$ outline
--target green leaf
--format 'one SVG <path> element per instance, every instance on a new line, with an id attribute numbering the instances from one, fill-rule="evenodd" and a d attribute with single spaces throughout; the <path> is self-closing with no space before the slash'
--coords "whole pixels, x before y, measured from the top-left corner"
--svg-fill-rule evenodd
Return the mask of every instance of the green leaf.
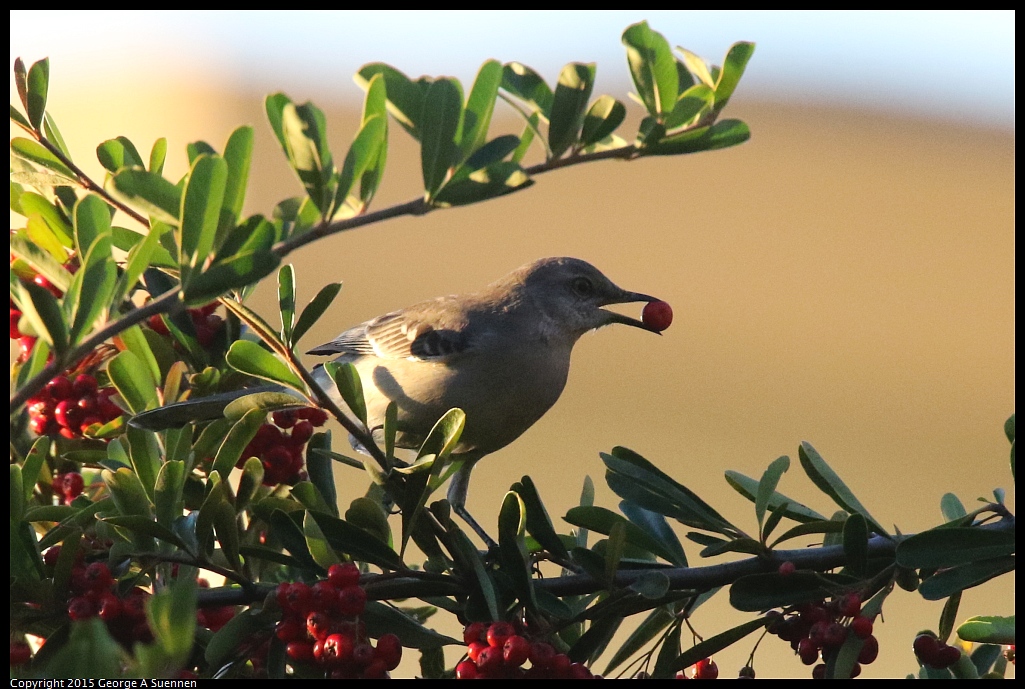
<path id="1" fill-rule="evenodd" d="M 77 184 L 77 175 L 44 146 L 33 140 L 21 137 L 15 137 L 11 142 L 10 146 L 12 155 L 40 166 L 65 179 L 69 183 Z"/>
<path id="2" fill-rule="evenodd" d="M 134 414 L 159 406 L 156 390 L 157 382 L 153 379 L 149 368 L 140 357 L 131 351 L 126 350 L 119 353 L 108 364 L 107 371 L 115 387 L 128 406 L 130 411 Z"/>
<path id="3" fill-rule="evenodd" d="M 68 347 L 68 335 L 60 305 L 49 291 L 32 283 L 24 283 L 11 272 L 12 292 L 19 296 L 16 300 L 25 320 L 31 327 L 51 348 L 58 356 L 62 356 Z"/>
<path id="4" fill-rule="evenodd" d="M 343 215 L 354 216 L 362 211 L 375 194 L 383 172 L 387 149 L 387 122 L 383 115 L 374 115 L 363 123 L 346 156 L 341 173 L 334 201 L 335 213 L 342 209 L 343 204 L 348 204 L 348 208 L 343 210 Z M 375 84 L 381 78 L 375 77 Z"/>
<path id="5" fill-rule="evenodd" d="M 610 455 L 602 453 L 601 457 L 608 469 L 606 479 L 611 489 L 625 499 L 630 500 L 647 509 L 672 517 L 685 524 L 699 528 L 732 534 L 738 531 L 708 504 L 687 488 L 674 480 L 638 454 L 626 448 L 615 447 Z"/>
<path id="6" fill-rule="evenodd" d="M 954 493 L 947 493 L 942 496 L 940 506 L 942 514 L 947 523 L 964 518 L 967 514 L 963 505 Z"/>
<path id="7" fill-rule="evenodd" d="M 299 564 L 301 568 L 314 572 L 321 576 L 324 571 L 314 560 L 309 551 L 305 536 L 299 526 L 283 510 L 275 509 L 268 520 L 271 527 L 271 533 Z"/>
<path id="8" fill-rule="evenodd" d="M 666 119 L 665 126 L 668 131 L 687 125 L 694 126 L 698 123 L 706 121 L 701 116 L 705 113 L 711 113 L 715 102 L 715 96 L 713 90 L 704 84 L 699 84 L 691 87 L 681 94 L 672 111 Z"/>
<path id="9" fill-rule="evenodd" d="M 993 531 L 972 527 L 941 527 L 914 535 L 901 542 L 896 548 L 896 560 L 900 566 L 918 569 L 937 569 L 975 562 L 985 559 L 1009 555 L 1015 552 L 1016 541 L 1014 532 Z"/>
<path id="10" fill-rule="evenodd" d="M 106 523 L 149 538 L 154 538 L 165 542 L 188 552 L 189 549 L 185 542 L 181 539 L 170 529 L 158 523 L 151 518 L 139 515 L 124 515 L 103 517 L 99 520 Z"/>
<path id="11" fill-rule="evenodd" d="M 162 459 L 161 449 L 154 434 L 141 429 L 129 426 L 126 433 L 131 464 L 135 472 L 147 493 L 147 497 L 152 503 L 155 495 L 155 485 Z"/>
<path id="12" fill-rule="evenodd" d="M 531 610 L 536 610 L 537 604 L 531 579 L 531 563 L 525 541 L 526 511 L 523 501 L 516 493 L 510 491 L 506 494 L 499 512 L 498 526 L 500 555 L 504 563 L 503 571 L 511 580 L 512 587 L 522 604 Z"/>
<path id="13" fill-rule="evenodd" d="M 593 620 L 587 630 L 571 647 L 567 653 L 571 661 L 576 662 L 588 663 L 592 662 L 603 652 L 622 623 L 624 618 L 617 615 L 609 615 Z"/>
<path id="14" fill-rule="evenodd" d="M 786 456 L 781 456 L 772 462 L 763 474 L 758 486 L 755 502 L 756 517 L 760 528 L 762 527 L 766 510 L 772 497 L 776 494 L 776 488 L 782 475 L 789 469 L 790 459 Z"/>
<path id="15" fill-rule="evenodd" d="M 941 600 L 965 589 L 977 586 L 998 576 L 1015 570 L 1015 556 L 1006 556 L 977 561 L 943 570 L 922 582 L 918 589 L 923 598 L 927 600 Z"/>
<path id="16" fill-rule="evenodd" d="M 388 110 L 400 125 L 415 139 L 420 141 L 422 137 L 420 125 L 423 114 L 425 95 L 432 81 L 426 78 L 421 78 L 414 82 L 402 72 L 388 65 L 381 63 L 369 63 L 361 68 L 355 77 L 356 83 L 367 91 L 372 85 L 373 77 L 379 74 L 383 77 L 386 89 Z"/>
<path id="17" fill-rule="evenodd" d="M 715 87 L 715 106 L 716 112 L 721 111 L 726 105 L 732 95 L 744 72 L 748 62 L 752 56 L 756 45 L 749 42 L 738 42 L 733 44 L 727 53 Z"/>
<path id="18" fill-rule="evenodd" d="M 171 258 L 159 245 L 160 235 L 166 226 L 159 223 L 154 223 L 149 232 L 139 241 L 130 248 L 123 272 L 118 275 L 110 301 L 111 305 L 119 305 L 129 295 L 136 285 L 144 272 L 151 264 L 164 257 Z M 112 243 L 117 246 L 116 236 L 118 227 L 112 233 Z"/>
<path id="19" fill-rule="evenodd" d="M 957 628 L 957 634 L 960 639 L 969 642 L 1006 645 L 1015 643 L 1015 615 L 1009 616 L 975 616 L 968 619 Z"/>
<path id="20" fill-rule="evenodd" d="M 149 598 L 146 605 L 147 621 L 156 641 L 170 658 L 174 665 L 185 663 L 192 648 L 196 630 L 196 581 L 190 578 L 178 577 L 173 580 L 167 589 L 159 591 Z"/>
<path id="21" fill-rule="evenodd" d="M 82 680 L 121 677 L 128 660 L 127 654 L 118 642 L 114 640 L 108 631 L 104 622 L 98 616 L 86 621 L 72 623 L 68 641 L 55 652 L 46 666 L 47 675 L 54 677 L 74 677 Z"/>
<path id="22" fill-rule="evenodd" d="M 326 311 L 342 288 L 342 283 L 327 283 L 302 311 L 293 329 L 288 343 L 290 347 L 294 347 L 298 342 Z"/>
<path id="23" fill-rule="evenodd" d="M 961 599 L 961 593 L 956 593 L 948 598 L 943 607 L 940 618 L 938 632 L 938 639 L 945 644 L 948 640 L 955 624 Z"/>
<path id="24" fill-rule="evenodd" d="M 491 573 L 485 565 L 478 551 L 462 531 L 456 527 L 451 530 L 453 547 L 456 551 L 452 555 L 468 563 L 478 589 L 487 607 L 490 618 L 494 620 L 501 619 L 496 590 L 496 586 Z"/>
<path id="25" fill-rule="evenodd" d="M 379 637 L 386 633 L 393 633 L 398 636 L 402 645 L 409 648 L 424 649 L 438 648 L 445 645 L 460 645 L 462 641 L 438 633 L 424 626 L 412 617 L 393 607 L 377 601 L 368 602 L 362 618 L 366 625 L 368 635 L 375 638 Z"/>
<path id="26" fill-rule="evenodd" d="M 620 502 L 619 509 L 632 522 L 661 544 L 667 555 L 672 555 L 666 560 L 679 567 L 687 567 L 688 563 L 684 550 L 678 538 L 669 525 L 663 515 L 643 508 L 625 500 Z"/>
<path id="27" fill-rule="evenodd" d="M 234 369 L 251 376 L 288 386 L 301 392 L 305 390 L 305 386 L 299 377 L 282 361 L 256 343 L 243 340 L 233 342 L 226 355 L 226 362 Z"/>
<path id="28" fill-rule="evenodd" d="M 706 62 L 699 56 L 680 46 L 676 47 L 683 57 L 683 61 L 689 72 L 699 81 L 710 87 L 714 88 L 716 80 L 711 73 Z"/>
<path id="29" fill-rule="evenodd" d="M 86 335 L 106 320 L 106 314 L 112 306 L 110 302 L 117 280 L 117 270 L 112 257 L 111 233 L 109 207 L 96 196 L 89 195 L 79 202 L 75 210 L 76 241 L 79 246 L 79 255 L 84 258 L 82 267 L 75 276 L 69 295 L 71 301 L 66 300 L 65 305 L 72 315 L 71 342 L 76 344 Z"/>
<path id="30" fill-rule="evenodd" d="M 568 523 L 609 536 L 613 529 L 618 525 L 622 526 L 625 539 L 630 543 L 670 562 L 674 559 L 673 553 L 639 527 L 628 521 L 623 517 L 605 508 L 593 507 L 575 507 L 570 509 L 564 518 Z"/>
<path id="31" fill-rule="evenodd" d="M 552 103 L 548 138 L 551 151 L 551 159 L 558 158 L 576 143 L 593 86 L 596 69 L 594 64 L 571 63 L 565 66 L 560 75 Z"/>
<path id="32" fill-rule="evenodd" d="M 305 407 L 305 401 L 298 397 L 294 393 L 271 391 L 264 391 L 247 394 L 232 401 L 223 409 L 223 416 L 232 421 L 236 421 L 244 416 L 248 411 L 258 409 L 266 413 L 283 409 Z"/>
<path id="33" fill-rule="evenodd" d="M 328 362 L 323 365 L 325 370 L 334 382 L 339 393 L 349 408 L 362 423 L 367 427 L 367 410 L 362 386 L 359 374 L 355 366 L 349 362 Z"/>
<path id="34" fill-rule="evenodd" d="M 462 136 L 460 144 L 461 159 L 465 160 L 475 151 L 483 145 L 486 139 L 497 97 L 498 90 L 503 78 L 503 67 L 497 60 L 488 60 L 481 66 L 467 100 L 463 118 Z"/>
<path id="35" fill-rule="evenodd" d="M 587 146 L 597 143 L 610 135 L 624 120 L 626 113 L 625 105 L 609 95 L 602 95 L 593 103 L 585 115 L 580 139 L 583 146 Z"/>
<path id="36" fill-rule="evenodd" d="M 360 497 L 353 500 L 345 513 L 345 521 L 371 534 L 387 545 L 392 543 L 391 531 L 387 520 L 388 516 L 380 502 L 368 497 Z"/>
<path id="37" fill-rule="evenodd" d="M 786 531 L 773 542 L 769 547 L 774 547 L 782 542 L 798 536 L 812 534 L 818 534 L 822 533 L 827 534 L 841 533 L 846 521 L 821 520 L 823 521 L 809 522 L 800 524 Z"/>
<path id="38" fill-rule="evenodd" d="M 211 668 L 221 668 L 241 653 L 251 639 L 273 627 L 280 613 L 267 607 L 251 608 L 242 611 L 229 620 L 227 624 L 214 634 L 207 643 L 204 654 L 205 659 Z"/>
<path id="39" fill-rule="evenodd" d="M 516 149 L 520 143 L 519 138 L 514 135 L 503 135 L 494 139 L 475 151 L 457 171 L 452 177 L 452 181 L 468 177 L 470 173 L 481 169 L 500 161 Z"/>
<path id="40" fill-rule="evenodd" d="M 661 635 L 676 618 L 671 606 L 665 605 L 652 610 L 647 617 L 631 634 L 616 652 L 604 670 L 603 675 L 607 676 L 613 670 L 643 648 L 654 638 Z"/>
<path id="41" fill-rule="evenodd" d="M 677 155 L 731 147 L 747 141 L 750 137 L 750 130 L 747 124 L 738 120 L 726 119 L 720 121 L 709 127 L 702 127 L 686 130 L 681 133 L 667 136 L 642 152 L 646 155 Z"/>
<path id="42" fill-rule="evenodd" d="M 673 679 L 675 674 L 672 668 L 673 664 L 682 651 L 681 644 L 682 621 L 677 620 L 672 626 L 662 643 L 652 674 L 652 679 Z"/>
<path id="43" fill-rule="evenodd" d="M 869 536 L 867 522 L 861 514 L 853 514 L 845 521 L 842 533 L 843 537 L 843 547 L 847 562 L 847 569 L 856 575 L 863 575 L 866 569 L 868 557 L 868 540 Z"/>
<path id="44" fill-rule="evenodd" d="M 310 199 L 322 215 L 328 211 L 333 196 L 329 184 L 333 169 L 333 161 L 327 145 L 326 124 L 323 112 L 310 103 L 297 106 L 281 93 L 268 96 L 266 103 L 267 115 L 290 164 L 306 191 Z"/>
<path id="45" fill-rule="evenodd" d="M 802 466 L 812 482 L 842 508 L 850 514 L 859 513 L 865 518 L 872 530 L 881 535 L 887 535 L 885 530 L 871 516 L 846 485 L 811 445 L 803 441 L 799 449 L 799 457 Z"/>
<path id="46" fill-rule="evenodd" d="M 726 631 L 706 639 L 685 651 L 677 658 L 671 667 L 672 672 L 684 670 L 703 658 L 707 658 L 739 641 L 753 632 L 764 627 L 769 621 L 765 618 L 759 618 L 744 623 Z"/>
<path id="47" fill-rule="evenodd" d="M 526 527 L 528 532 L 546 549 L 558 558 L 564 560 L 569 558 L 569 554 L 564 545 L 556 533 L 554 527 L 534 484 L 529 476 L 523 476 L 519 483 L 513 485 L 513 489 L 520 497 L 523 502 L 526 512 Z"/>
<path id="48" fill-rule="evenodd" d="M 466 416 L 462 410 L 451 409 L 437 421 L 420 448 L 413 465 L 408 469 L 407 495 L 402 506 L 402 547 L 403 551 L 432 492 L 436 489 L 443 471 L 447 465 L 449 456 L 457 444 L 465 426 Z"/>
<path id="49" fill-rule="evenodd" d="M 326 569 L 332 565 L 341 562 L 329 545 L 322 531 L 310 512 L 306 512 L 303 521 L 303 532 L 311 555 L 318 565 Z"/>
<path id="50" fill-rule="evenodd" d="M 501 88 L 536 109 L 541 116 L 548 120 L 554 98 L 552 90 L 543 79 L 533 69 L 517 62 L 511 62 L 504 65 Z"/>
<path id="51" fill-rule="evenodd" d="M 47 98 L 49 74 L 49 61 L 47 57 L 32 65 L 28 72 L 27 79 L 27 90 L 25 104 L 29 120 L 35 129 L 39 129 L 44 117 Z"/>
<path id="52" fill-rule="evenodd" d="M 398 554 L 375 536 L 354 525 L 325 513 L 312 512 L 328 543 L 336 552 L 349 554 L 354 559 L 370 563 L 386 570 L 404 570 L 405 566 Z"/>
<path id="53" fill-rule="evenodd" d="M 423 108 L 421 152 L 421 163 L 426 200 L 430 201 L 445 182 L 450 168 L 459 162 L 459 150 L 457 141 L 462 125 L 462 91 L 458 81 L 454 79 L 442 78 L 432 83 L 426 94 Z"/>
<path id="54" fill-rule="evenodd" d="M 97 147 L 97 157 L 104 168 L 111 173 L 115 173 L 126 167 L 144 167 L 141 157 L 133 143 L 127 137 L 119 136 L 119 137 L 105 141 Z"/>
<path id="55" fill-rule="evenodd" d="M 49 453 L 51 440 L 48 436 L 43 436 L 34 441 L 28 453 L 22 466 L 22 482 L 21 486 L 23 503 L 27 503 L 32 497 L 35 486 L 39 480 L 41 471 L 45 460 Z M 17 486 L 12 483 L 12 488 Z"/>
<path id="56" fill-rule="evenodd" d="M 679 84 L 675 59 L 668 43 L 662 34 L 649 28 L 648 22 L 644 21 L 626 28 L 622 36 L 622 42 L 627 48 L 627 58 L 634 84 L 649 113 L 661 120 L 671 112 L 676 103 Z"/>
<path id="57" fill-rule="evenodd" d="M 224 200 L 228 174 L 228 165 L 221 156 L 203 155 L 197 158 L 191 169 L 183 195 L 181 217 L 180 254 L 183 288 L 187 286 L 193 272 L 201 268 L 213 253 L 221 210 Z"/>
<path id="58" fill-rule="evenodd" d="M 434 198 L 434 204 L 439 207 L 468 205 L 521 190 L 530 186 L 534 183 L 517 163 L 501 161 L 469 174 L 464 178 L 452 181 L 444 186 Z"/>
<path id="59" fill-rule="evenodd" d="M 70 160 L 71 157 L 67 146 L 57 126 L 55 121 L 50 113 L 45 113 L 43 120 L 43 129 L 46 140 L 58 148 L 65 157 Z"/>
<path id="60" fill-rule="evenodd" d="M 167 145 L 167 139 L 162 137 L 156 140 L 151 150 L 149 161 L 149 171 L 158 175 L 162 174 L 164 163 L 166 159 Z"/>
<path id="61" fill-rule="evenodd" d="M 182 203 L 182 190 L 157 173 L 131 168 L 120 170 L 112 179 L 113 190 L 129 204 L 138 206 L 154 218 L 173 226 L 178 226 Z"/>
<path id="62" fill-rule="evenodd" d="M 281 326 L 280 336 L 282 341 L 289 342 L 295 319 L 295 270 L 291 264 L 287 264 L 278 269 L 278 303 Z"/>
<path id="63" fill-rule="evenodd" d="M 14 105 L 10 105 L 10 119 L 20 126 L 27 130 L 31 130 L 31 125 L 27 119 L 16 109 Z"/>
<path id="64" fill-rule="evenodd" d="M 218 234 L 219 238 L 229 229 L 235 226 L 242 213 L 249 176 L 254 140 L 253 127 L 243 125 L 232 132 L 225 146 L 223 159 L 227 165 L 227 176 L 218 225 Z"/>
<path id="65" fill-rule="evenodd" d="M 226 480 L 230 473 L 240 459 L 249 459 L 243 456 L 243 452 L 255 435 L 258 429 L 266 421 L 266 411 L 257 408 L 246 412 L 239 420 L 234 423 L 224 438 L 218 449 L 211 469 L 211 473 L 215 472 L 220 474 L 222 481 Z"/>

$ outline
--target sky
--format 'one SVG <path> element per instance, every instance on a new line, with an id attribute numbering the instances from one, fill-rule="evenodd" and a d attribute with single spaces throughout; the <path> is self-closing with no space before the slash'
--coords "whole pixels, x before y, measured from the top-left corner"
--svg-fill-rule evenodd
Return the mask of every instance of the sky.
<path id="1" fill-rule="evenodd" d="M 452 75 L 469 82 L 484 59 L 525 62 L 553 82 L 561 66 L 569 61 L 598 62 L 598 90 L 620 95 L 628 88 L 628 75 L 619 38 L 626 25 L 645 19 L 670 40 L 718 64 L 734 40 L 756 41 L 757 49 L 741 88 L 745 97 L 800 103 L 810 100 L 1014 129 L 1014 11 L 607 11 L 491 11 L 181 12 L 11 11 L 11 63 L 19 55 L 29 62 L 49 55 L 53 71 L 93 80 L 105 74 L 214 78 L 235 87 L 265 91 L 286 90 L 297 97 L 361 98 L 362 93 L 351 83 L 351 76 L 364 62 L 385 61 L 410 74 Z"/>

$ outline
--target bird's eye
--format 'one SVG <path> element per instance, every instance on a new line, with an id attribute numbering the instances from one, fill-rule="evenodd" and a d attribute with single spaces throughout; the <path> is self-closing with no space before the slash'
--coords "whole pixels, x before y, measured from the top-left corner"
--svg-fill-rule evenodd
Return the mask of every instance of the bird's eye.
<path id="1" fill-rule="evenodd" d="M 590 280 L 584 277 L 577 277 L 572 282 L 572 289 L 579 297 L 590 297 L 594 292 L 594 287 Z"/>

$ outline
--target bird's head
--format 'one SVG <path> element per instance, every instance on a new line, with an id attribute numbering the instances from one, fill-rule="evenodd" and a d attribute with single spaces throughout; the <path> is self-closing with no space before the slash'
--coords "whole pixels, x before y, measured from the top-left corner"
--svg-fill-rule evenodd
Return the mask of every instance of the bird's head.
<path id="1" fill-rule="evenodd" d="M 642 321 L 601 307 L 616 304 L 636 302 L 658 302 L 656 297 L 621 289 L 592 265 L 580 259 L 563 257 L 541 259 L 519 269 L 501 281 L 511 280 L 518 285 L 522 301 L 541 312 L 551 324 L 555 324 L 565 333 L 574 339 L 586 332 L 613 323 L 620 323 L 656 333 L 661 331 Z"/>

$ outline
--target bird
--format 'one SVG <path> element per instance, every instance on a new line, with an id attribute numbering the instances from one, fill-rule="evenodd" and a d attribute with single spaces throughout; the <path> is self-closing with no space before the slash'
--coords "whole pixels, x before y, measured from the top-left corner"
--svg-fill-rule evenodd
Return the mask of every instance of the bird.
<path id="1" fill-rule="evenodd" d="M 655 297 L 622 289 L 591 264 L 575 257 L 555 257 L 538 259 L 515 270 L 475 293 L 438 297 L 384 314 L 348 329 L 329 342 L 310 349 L 307 354 L 335 357 L 337 363 L 351 363 L 358 373 L 364 394 L 368 430 L 381 430 L 390 402 L 397 408 L 396 447 L 418 449 L 437 422 L 449 410 L 459 408 L 465 413 L 465 425 L 450 458 L 460 468 L 453 474 L 447 497 L 451 508 L 488 543 L 492 540 L 465 509 L 470 474 L 478 461 L 515 441 L 555 404 L 566 386 L 574 344 L 587 332 L 616 323 L 659 334 L 668 323 L 651 323 L 601 308 L 608 305 L 641 302 L 665 304 Z M 315 381 L 345 412 L 348 408 L 323 365 L 312 370 Z M 164 425 L 160 413 L 189 402 L 142 413 L 132 424 L 152 428 Z M 221 413 L 231 394 L 196 399 L 208 412 Z"/>
<path id="2" fill-rule="evenodd" d="M 486 535 L 465 508 L 470 475 L 478 460 L 514 442 L 555 404 L 566 386 L 573 347 L 585 333 L 616 322 L 659 334 L 661 328 L 601 307 L 620 303 L 661 301 L 655 297 L 621 289 L 591 264 L 575 257 L 543 258 L 523 266 L 475 293 L 440 297 L 379 316 L 346 330 L 333 340 L 309 350 L 307 354 L 335 356 L 335 361 L 352 363 L 362 380 L 369 427 L 382 426 L 387 406 L 394 401 L 398 411 L 396 447 L 418 449 L 439 418 L 453 407 L 466 413 L 465 427 L 451 456 L 462 465 L 453 476 L 448 493 L 449 505 L 484 539 Z M 313 374 L 325 391 L 341 401 L 326 373 L 319 367 Z"/>

